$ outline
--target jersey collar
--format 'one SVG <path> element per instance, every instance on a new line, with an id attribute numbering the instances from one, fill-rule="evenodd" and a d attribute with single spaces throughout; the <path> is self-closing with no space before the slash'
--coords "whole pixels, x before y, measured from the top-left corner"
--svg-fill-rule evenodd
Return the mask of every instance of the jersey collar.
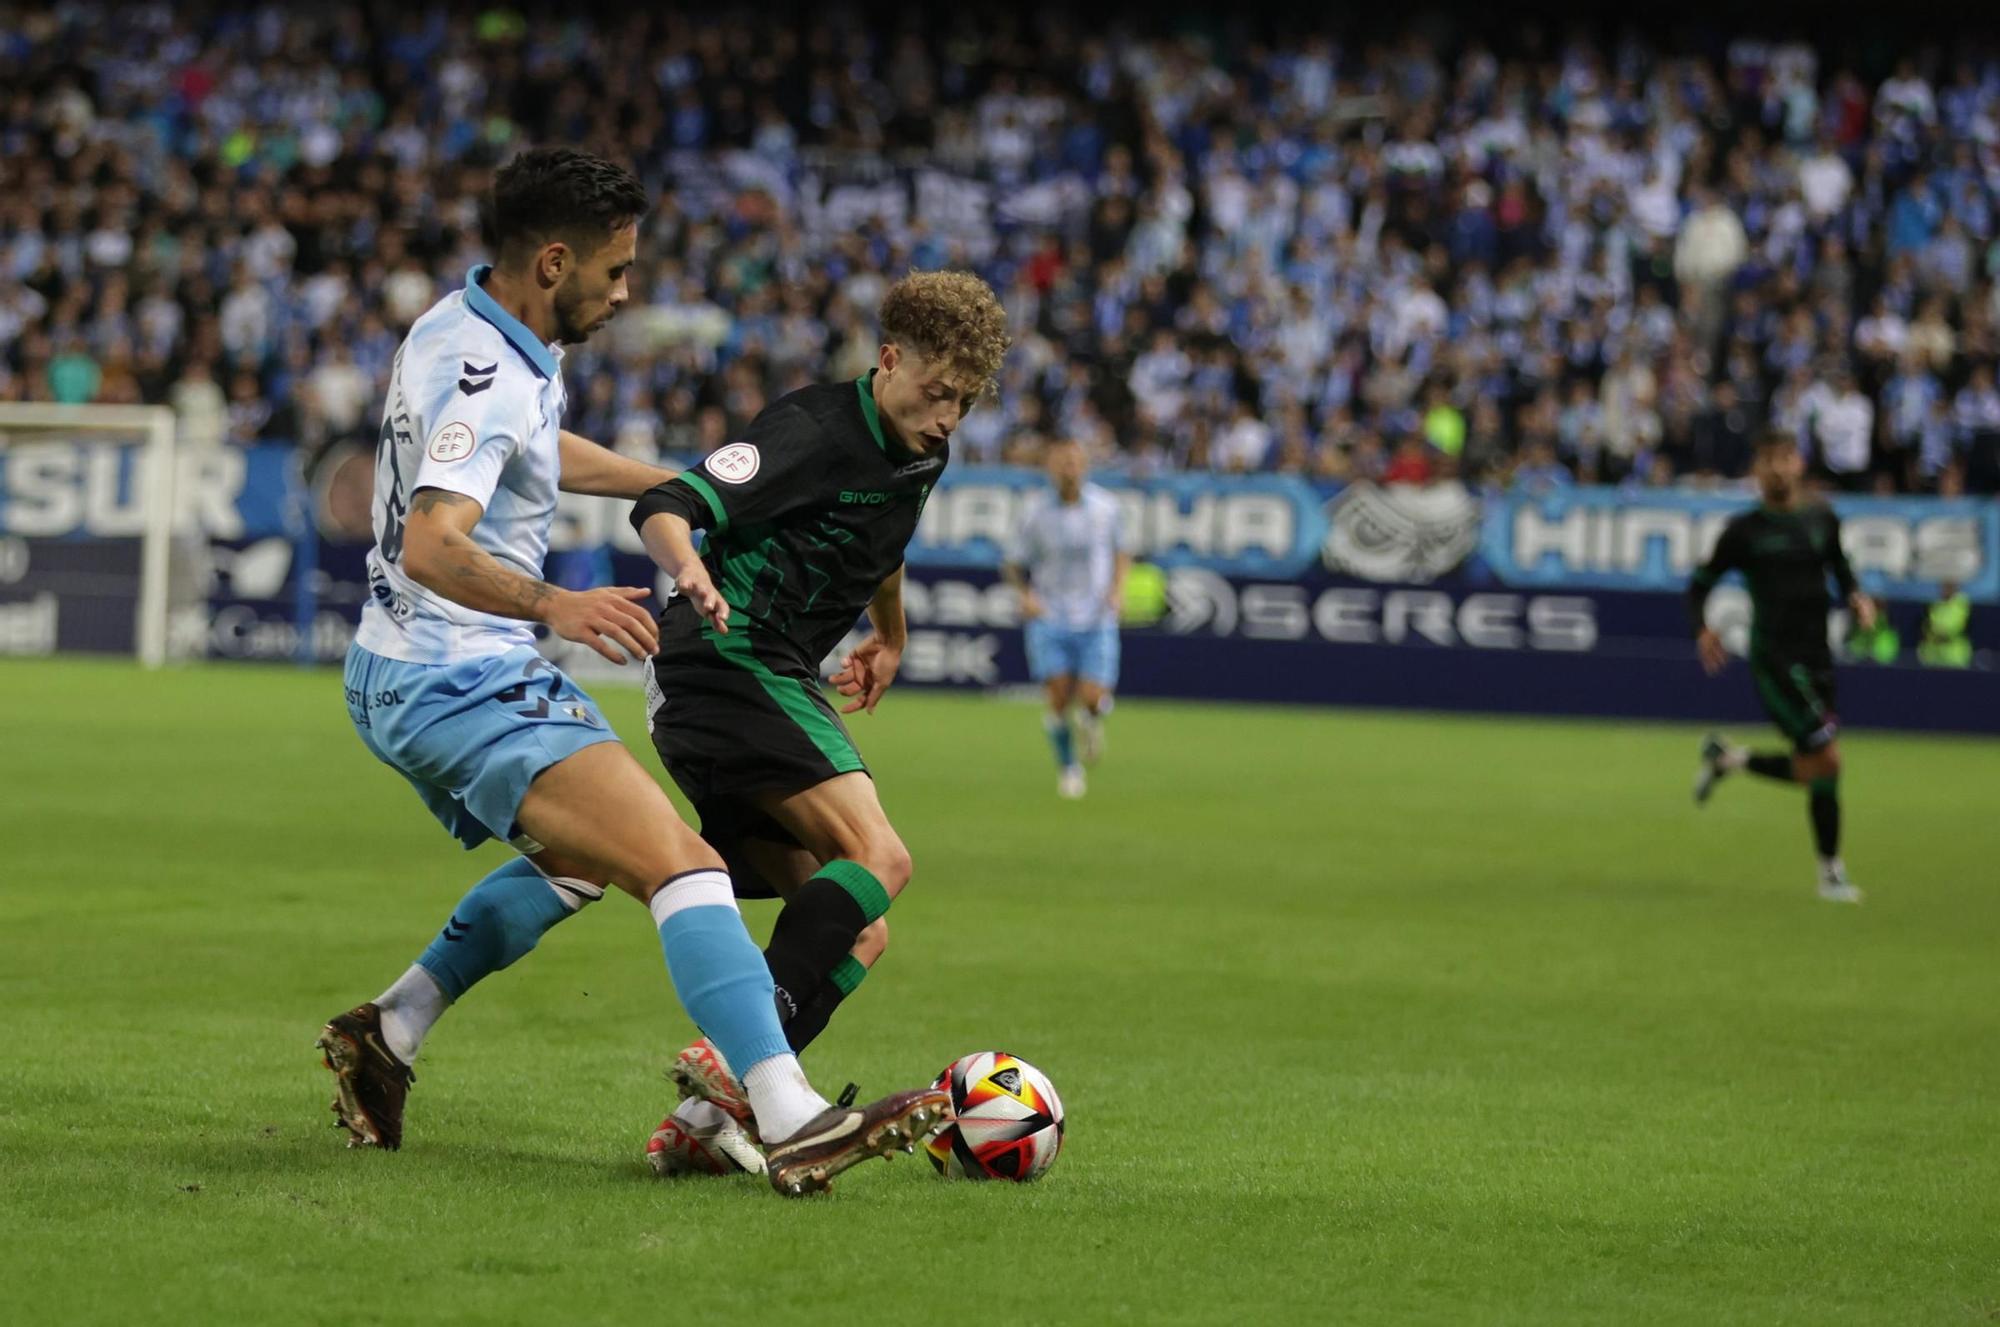
<path id="1" fill-rule="evenodd" d="M 878 407 L 872 391 L 872 380 L 876 370 L 872 367 L 855 379 L 863 416 L 871 435 L 879 448 L 886 454 L 889 450 L 885 435 L 880 422 Z"/>
<path id="2" fill-rule="evenodd" d="M 476 313 L 497 328 L 514 346 L 544 379 L 554 379 L 559 371 L 556 355 L 528 327 L 500 306 L 483 288 L 482 281 L 492 270 L 491 264 L 479 264 L 468 270 L 465 285 L 465 303 Z"/>

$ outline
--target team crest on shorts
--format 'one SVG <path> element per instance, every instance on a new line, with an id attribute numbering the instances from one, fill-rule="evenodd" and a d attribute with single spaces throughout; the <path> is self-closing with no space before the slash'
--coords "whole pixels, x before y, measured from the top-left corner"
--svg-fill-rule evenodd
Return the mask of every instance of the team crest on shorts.
<path id="1" fill-rule="evenodd" d="M 739 441 L 719 449 L 707 458 L 703 466 L 714 478 L 732 484 L 742 484 L 754 477 L 761 467 L 761 456 L 755 445 Z"/>

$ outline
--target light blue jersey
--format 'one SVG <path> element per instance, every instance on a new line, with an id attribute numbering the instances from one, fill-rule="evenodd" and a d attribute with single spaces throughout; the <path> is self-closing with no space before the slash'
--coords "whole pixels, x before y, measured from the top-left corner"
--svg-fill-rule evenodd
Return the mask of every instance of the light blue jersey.
<path id="1" fill-rule="evenodd" d="M 1076 503 L 1063 503 L 1053 489 L 1037 493 L 1027 501 L 1009 560 L 1027 570 L 1031 586 L 1044 608 L 1043 621 L 1065 631 L 1081 632 L 1116 626 L 1117 612 L 1109 600 L 1115 580 L 1117 555 L 1128 550 L 1118 504 L 1106 489 L 1085 482 Z"/>
<path id="2" fill-rule="evenodd" d="M 465 287 L 441 300 L 413 324 L 396 356 L 377 451 L 372 521 L 376 542 L 368 557 L 371 596 L 364 608 L 356 642 L 376 655 L 408 662 L 444 665 L 534 645 L 529 623 L 473 610 L 434 594 L 407 576 L 401 566 L 405 517 L 413 493 L 422 486 L 447 490 L 479 501 L 484 511 L 470 537 L 509 570 L 540 580 L 556 505 L 560 467 L 558 436 L 565 405 L 559 347 L 543 343 L 492 299 L 479 284 L 490 268 L 469 271 Z"/>
<path id="3" fill-rule="evenodd" d="M 488 268 L 476 267 L 463 290 L 445 297 L 413 325 L 396 358 L 377 455 L 373 521 L 377 544 L 368 556 L 371 596 L 345 666 L 345 693 L 351 721 L 371 752 L 404 775 L 439 821 L 468 848 L 494 837 L 534 852 L 515 822 L 519 804 L 537 774 L 587 746 L 615 739 L 594 702 L 538 652 L 530 623 L 468 609 L 429 591 L 404 573 L 401 563 L 407 506 L 418 487 L 448 490 L 482 503 L 471 538 L 504 567 L 540 579 L 561 477 L 558 432 L 565 402 L 558 348 L 542 343 L 480 287 Z"/>

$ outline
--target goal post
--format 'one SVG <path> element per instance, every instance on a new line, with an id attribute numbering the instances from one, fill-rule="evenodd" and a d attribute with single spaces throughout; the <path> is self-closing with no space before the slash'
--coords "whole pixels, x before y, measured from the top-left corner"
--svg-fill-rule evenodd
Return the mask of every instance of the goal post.
<path id="1" fill-rule="evenodd" d="M 0 403 L 0 655 L 69 652 L 132 653 L 145 667 L 158 667 L 168 660 L 176 513 L 176 418 L 168 407 Z"/>

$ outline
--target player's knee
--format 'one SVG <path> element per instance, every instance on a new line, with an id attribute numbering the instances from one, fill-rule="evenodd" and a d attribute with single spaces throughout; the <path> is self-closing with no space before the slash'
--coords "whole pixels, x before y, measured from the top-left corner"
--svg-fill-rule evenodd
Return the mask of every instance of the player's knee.
<path id="1" fill-rule="evenodd" d="M 609 873 L 578 860 L 545 850 L 528 858 L 572 914 L 602 898 L 611 881 Z"/>
<path id="2" fill-rule="evenodd" d="M 578 858 L 548 849 L 530 855 L 529 859 L 544 876 L 580 880 L 596 886 L 600 889 L 610 883 L 609 873 L 601 867 Z"/>
<path id="3" fill-rule="evenodd" d="M 872 968 L 885 952 L 888 946 L 889 930 L 887 921 L 885 917 L 877 919 L 861 931 L 857 937 L 852 953 L 863 966 Z"/>
<path id="4" fill-rule="evenodd" d="M 872 873 L 891 897 L 897 896 L 910 880 L 914 869 L 909 851 L 893 830 L 884 829 L 868 838 L 852 857 Z"/>
<path id="5" fill-rule="evenodd" d="M 727 870 L 721 855 L 691 828 L 676 819 L 667 833 L 640 844 L 629 845 L 616 853 L 617 860 L 608 862 L 607 874 L 612 883 L 643 902 L 648 902 L 662 883 L 671 878 L 695 870 Z"/>
<path id="6" fill-rule="evenodd" d="M 1836 778 L 1840 775 L 1842 766 L 1841 755 L 1836 745 L 1830 745 L 1818 754 L 1817 759 L 1818 770 L 1815 777 L 1824 778 Z"/>

